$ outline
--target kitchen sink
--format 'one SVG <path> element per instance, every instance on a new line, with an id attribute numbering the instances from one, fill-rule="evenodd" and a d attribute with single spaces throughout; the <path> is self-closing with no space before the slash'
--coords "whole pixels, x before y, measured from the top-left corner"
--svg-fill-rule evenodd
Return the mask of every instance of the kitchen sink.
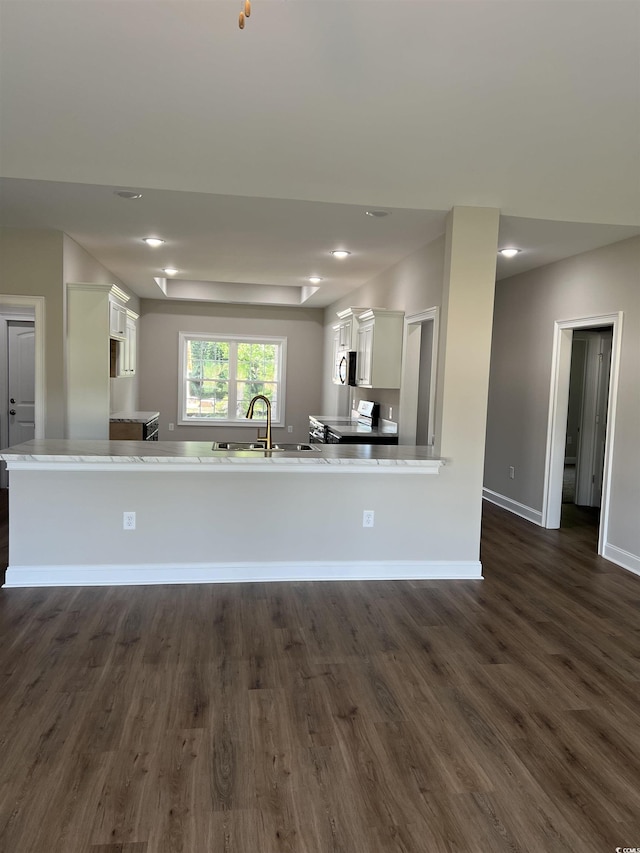
<path id="1" fill-rule="evenodd" d="M 314 445 L 302 443 L 294 443 L 288 444 L 274 443 L 270 451 L 266 450 L 264 443 L 250 442 L 214 442 L 212 446 L 212 450 L 217 451 L 246 451 L 262 453 L 271 452 L 307 452 L 319 451 L 319 447 Z"/>

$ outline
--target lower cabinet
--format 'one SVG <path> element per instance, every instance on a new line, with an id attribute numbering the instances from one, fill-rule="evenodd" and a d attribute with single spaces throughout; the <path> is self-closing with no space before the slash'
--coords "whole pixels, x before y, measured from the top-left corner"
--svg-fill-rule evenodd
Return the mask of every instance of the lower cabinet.
<path id="1" fill-rule="evenodd" d="M 154 417 L 144 422 L 140 421 L 111 421 L 109 428 L 109 440 L 115 440 L 158 441 L 159 417 Z"/>

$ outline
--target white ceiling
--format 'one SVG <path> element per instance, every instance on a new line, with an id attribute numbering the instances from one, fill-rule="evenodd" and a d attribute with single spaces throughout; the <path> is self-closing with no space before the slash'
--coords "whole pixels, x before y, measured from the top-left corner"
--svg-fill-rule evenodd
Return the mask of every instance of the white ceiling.
<path id="1" fill-rule="evenodd" d="M 13 227 L 55 227 L 67 232 L 140 296 L 165 297 L 154 280 L 162 266 L 174 265 L 181 271 L 170 293 L 234 301 L 301 303 L 306 276 L 317 272 L 324 280 L 305 305 L 327 305 L 443 232 L 444 212 L 456 205 L 487 205 L 502 209 L 501 242 L 515 242 L 525 250 L 512 262 L 499 261 L 500 277 L 640 233 L 640 6 L 637 2 L 400 0 L 253 0 L 253 14 L 242 32 L 236 25 L 241 0 L 84 0 L 0 0 L 0 170 L 3 177 L 0 222 Z M 114 195 L 114 189 L 141 189 L 143 198 L 129 203 Z M 154 232 L 168 242 L 154 253 L 140 242 Z M 344 244 L 353 254 L 338 262 L 327 253 Z M 391 211 L 383 220 L 363 215 L 370 207 Z"/>

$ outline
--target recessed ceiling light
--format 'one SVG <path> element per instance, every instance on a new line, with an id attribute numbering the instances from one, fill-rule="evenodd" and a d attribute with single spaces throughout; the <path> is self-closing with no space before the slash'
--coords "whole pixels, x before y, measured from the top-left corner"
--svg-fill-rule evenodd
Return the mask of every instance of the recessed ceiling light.
<path id="1" fill-rule="evenodd" d="M 507 258 L 512 258 L 516 256 L 521 250 L 517 248 L 510 247 L 499 250 L 499 254 Z"/>
<path id="2" fill-rule="evenodd" d="M 155 248 L 160 246 L 166 242 L 162 239 L 154 237 L 146 237 L 148 238 L 143 238 L 143 242 L 149 246 Z"/>
<path id="3" fill-rule="evenodd" d="M 316 284 L 322 281 L 323 280 L 321 277 L 317 276 L 309 276 L 308 281 L 314 284 Z"/>
<path id="4" fill-rule="evenodd" d="M 138 199 L 142 197 L 142 193 L 131 191 L 116 191 L 115 194 L 124 199 L 131 200 Z"/>
<path id="5" fill-rule="evenodd" d="M 177 268 L 167 267 L 162 270 L 165 274 L 171 276 L 176 275 L 178 272 Z"/>
<path id="6" fill-rule="evenodd" d="M 381 218 L 385 217 L 389 215 L 389 211 L 378 209 L 371 210 L 366 210 L 365 213 L 368 216 L 377 218 Z"/>
<path id="7" fill-rule="evenodd" d="M 330 254 L 336 258 L 341 259 L 348 257 L 348 256 L 352 253 L 346 250 L 333 250 Z"/>

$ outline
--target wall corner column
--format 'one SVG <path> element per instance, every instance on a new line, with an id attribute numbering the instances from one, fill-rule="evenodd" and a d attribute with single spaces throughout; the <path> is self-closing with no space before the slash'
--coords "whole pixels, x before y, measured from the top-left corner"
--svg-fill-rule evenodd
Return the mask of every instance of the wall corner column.
<path id="1" fill-rule="evenodd" d="M 465 531 L 463 538 L 479 545 L 491 343 L 500 210 L 492 208 L 454 207 L 447 218 L 442 311 L 440 322 L 439 365 L 437 391 L 436 452 L 445 458 L 451 459 L 451 474 L 454 478 L 461 525 Z"/>

